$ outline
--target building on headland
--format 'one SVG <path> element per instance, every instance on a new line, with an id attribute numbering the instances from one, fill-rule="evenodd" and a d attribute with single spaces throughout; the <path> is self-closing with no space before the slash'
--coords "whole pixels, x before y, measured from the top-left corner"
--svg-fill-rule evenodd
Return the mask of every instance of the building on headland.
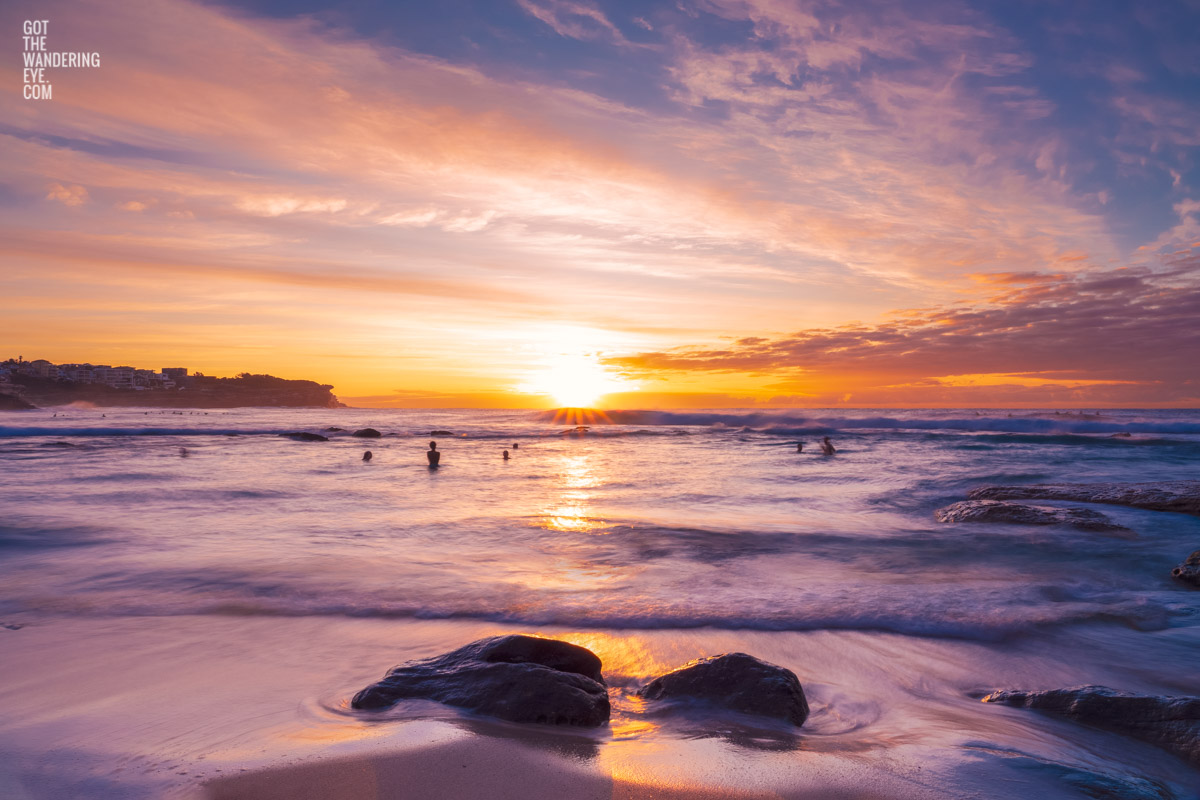
<path id="1" fill-rule="evenodd" d="M 226 408 L 249 406 L 310 407 L 336 408 L 343 406 L 332 393 L 332 386 L 309 380 L 279 378 L 265 374 L 242 373 L 232 378 L 209 377 L 198 372 L 189 375 L 186 367 L 168 367 L 158 371 L 125 365 L 55 364 L 43 359 L 29 362 L 19 358 L 0 361 L 0 394 L 17 398 L 34 406 L 57 405 L 79 401 L 105 406 L 156 406 Z"/>
<path id="2" fill-rule="evenodd" d="M 30 374 L 40 378 L 55 379 L 60 378 L 60 371 L 58 366 L 44 359 L 39 359 L 28 363 L 25 374 Z"/>
<path id="3" fill-rule="evenodd" d="M 169 368 L 163 372 L 126 366 L 94 365 L 89 363 L 79 364 L 74 363 L 57 365 L 43 359 L 28 361 L 18 358 L 0 362 L 0 374 L 10 383 L 21 376 L 86 384 L 100 384 L 119 389 L 136 389 L 174 388 L 180 384 L 179 376 L 186 376 L 187 368 Z"/>
<path id="4" fill-rule="evenodd" d="M 61 377 L 71 381 L 83 383 L 90 383 L 95 382 L 96 378 L 95 368 L 90 364 L 65 364 L 60 366 Z"/>

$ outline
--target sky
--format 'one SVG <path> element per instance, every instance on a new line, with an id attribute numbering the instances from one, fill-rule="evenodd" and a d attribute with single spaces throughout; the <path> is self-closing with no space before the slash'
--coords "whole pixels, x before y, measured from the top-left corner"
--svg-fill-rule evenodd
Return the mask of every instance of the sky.
<path id="1" fill-rule="evenodd" d="M 8 31 L 0 105 L 0 357 L 190 369 L 220 376 L 250 371 L 327 382 L 350 405 L 389 407 L 751 407 L 1200 407 L 1200 1 L 681 0 L 677 2 L 281 0 L 10 0 L 0 6 L 0 28 Z M 100 67 L 47 69 L 51 99 L 24 98 L 23 21 L 47 19 L 46 50 L 100 53 Z"/>

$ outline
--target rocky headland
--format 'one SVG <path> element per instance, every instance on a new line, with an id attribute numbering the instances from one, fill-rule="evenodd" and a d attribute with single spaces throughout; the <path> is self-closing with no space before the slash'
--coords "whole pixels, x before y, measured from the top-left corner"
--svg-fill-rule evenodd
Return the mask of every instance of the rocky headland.
<path id="1" fill-rule="evenodd" d="M 102 384 L 19 376 L 16 382 L 0 390 L 0 410 L 15 410 L 21 408 L 59 406 L 82 401 L 100 407 L 224 408 L 251 407 L 345 408 L 332 392 L 333 386 L 306 380 L 287 380 L 268 375 L 243 374 L 233 378 L 189 377 L 185 386 L 169 389 L 139 389 L 116 388 Z"/>

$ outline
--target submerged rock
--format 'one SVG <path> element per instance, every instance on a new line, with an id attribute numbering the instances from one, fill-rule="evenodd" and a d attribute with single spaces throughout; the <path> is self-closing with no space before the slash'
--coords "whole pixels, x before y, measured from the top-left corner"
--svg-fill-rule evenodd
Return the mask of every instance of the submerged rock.
<path id="1" fill-rule="evenodd" d="M 329 441 L 327 437 L 318 434 L 306 432 L 293 432 L 289 433 L 278 434 L 282 437 L 291 439 L 296 441 L 315 442 L 324 442 Z"/>
<path id="2" fill-rule="evenodd" d="M 1128 530 L 1097 511 L 1080 508 L 1061 508 L 1027 505 L 991 500 L 969 500 L 954 503 L 934 512 L 937 521 L 949 523 L 970 522 L 993 522 L 1035 525 L 1046 525 L 1063 524 L 1090 530 Z"/>
<path id="3" fill-rule="evenodd" d="M 1115 774 L 1101 771 L 1095 771 L 1053 761 L 1015 751 L 1007 752 L 993 750 L 991 754 L 1001 756 L 1008 763 L 1017 768 L 1038 774 L 1050 774 L 1083 796 L 1097 800 L 1178 800 L 1170 789 L 1157 780 L 1124 774 L 1119 771 Z"/>
<path id="4" fill-rule="evenodd" d="M 809 707 L 799 679 L 790 670 L 768 663 L 744 653 L 730 653 L 702 659 L 654 679 L 638 693 L 648 700 L 699 699 L 739 712 L 783 719 L 802 726 L 809 714 Z"/>
<path id="5" fill-rule="evenodd" d="M 1013 691 L 996 691 L 984 697 L 984 701 L 1039 710 L 1099 728 L 1128 735 L 1163 748 L 1194 764 L 1200 765 L 1200 698 L 1136 695 L 1098 686 L 1082 687 L 1035 692 Z"/>
<path id="6" fill-rule="evenodd" d="M 350 704 L 357 709 L 382 709 L 404 699 L 427 699 L 516 722 L 600 726 L 609 720 L 610 705 L 598 657 L 587 649 L 563 641 L 520 635 L 485 638 L 444 655 L 396 666 L 383 679 L 357 693 Z"/>
<path id="7" fill-rule="evenodd" d="M 365 428 L 356 431 L 350 435 L 354 437 L 363 438 L 378 438 L 383 435 L 378 430 L 371 428 Z"/>
<path id="8" fill-rule="evenodd" d="M 435 430 L 430 432 L 430 436 L 452 436 L 453 434 L 452 432 L 445 430 Z"/>
<path id="9" fill-rule="evenodd" d="M 332 426 L 325 429 L 326 432 L 342 432 L 346 429 L 340 427 Z"/>
<path id="10" fill-rule="evenodd" d="M 968 498 L 975 499 L 1007 500 L 1038 499 L 1059 500 L 1121 505 L 1152 510 L 1172 511 L 1200 515 L 1200 481 L 1170 481 L 1158 483 L 1043 484 L 1037 485 L 984 487 L 969 491 Z"/>
<path id="11" fill-rule="evenodd" d="M 1192 553 L 1184 562 L 1173 569 L 1171 574 L 1175 578 L 1200 589 L 1200 549 Z"/>

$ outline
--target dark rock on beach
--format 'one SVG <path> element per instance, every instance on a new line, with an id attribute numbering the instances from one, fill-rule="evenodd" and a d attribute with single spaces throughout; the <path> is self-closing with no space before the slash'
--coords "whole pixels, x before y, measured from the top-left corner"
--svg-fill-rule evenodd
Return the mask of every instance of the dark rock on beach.
<path id="1" fill-rule="evenodd" d="M 730 653 L 702 659 L 654 679 L 639 692 L 642 697 L 651 700 L 697 699 L 743 713 L 784 719 L 798 726 L 803 725 L 809 714 L 808 703 L 798 678 L 791 671 L 743 653 Z"/>
<path id="2" fill-rule="evenodd" d="M 934 512 L 937 521 L 951 523 L 974 522 L 1004 523 L 1034 525 L 1049 525 L 1062 524 L 1088 530 L 1129 530 L 1114 523 L 1101 513 L 1084 508 L 1061 508 L 1027 505 L 991 500 L 968 500 L 951 504 Z"/>
<path id="3" fill-rule="evenodd" d="M 378 430 L 371 428 L 365 428 L 356 431 L 350 435 L 354 437 L 363 438 L 378 438 L 383 435 Z"/>
<path id="4" fill-rule="evenodd" d="M 36 410 L 36 406 L 15 395 L 0 392 L 0 411 Z"/>
<path id="5" fill-rule="evenodd" d="M 1200 481 L 1170 481 L 1154 483 L 1042 484 L 1038 485 L 985 487 L 970 491 L 967 496 L 972 499 L 1013 500 L 1035 499 L 1071 501 L 1121 505 L 1144 509 L 1187 513 L 1200 515 Z"/>
<path id="6" fill-rule="evenodd" d="M 1136 695 L 1098 686 L 1085 686 L 1074 688 L 1034 692 L 1014 691 L 996 691 L 984 697 L 984 701 L 1038 710 L 1099 728 L 1127 735 L 1157 745 L 1196 765 L 1200 765 L 1200 697 L 1179 697 Z"/>
<path id="7" fill-rule="evenodd" d="M 278 434 L 283 437 L 291 439 L 295 441 L 314 442 L 325 442 L 330 440 L 326 437 L 319 434 L 305 432 L 295 432 L 289 433 Z"/>
<path id="8" fill-rule="evenodd" d="M 611 710 L 599 658 L 587 649 L 562 641 L 519 635 L 485 638 L 441 656 L 403 664 L 392 669 L 383 679 L 357 693 L 350 704 L 357 709 L 384 709 L 403 699 L 427 699 L 515 722 L 593 726 L 606 724 Z"/>
<path id="9" fill-rule="evenodd" d="M 1200 589 L 1200 549 L 1192 553 L 1184 562 L 1173 569 L 1171 574 L 1175 578 Z"/>

